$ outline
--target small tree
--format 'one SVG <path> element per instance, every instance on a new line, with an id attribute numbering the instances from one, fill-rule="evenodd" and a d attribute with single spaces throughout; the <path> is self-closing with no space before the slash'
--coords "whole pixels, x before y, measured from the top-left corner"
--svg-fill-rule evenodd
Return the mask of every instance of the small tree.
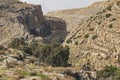
<path id="1" fill-rule="evenodd" d="M 24 38 L 15 38 L 8 46 L 12 48 L 19 49 L 23 47 L 23 45 L 24 47 L 26 43 L 25 42 Z"/>
<path id="2" fill-rule="evenodd" d="M 68 46 L 66 46 L 64 47 L 59 44 L 52 44 L 50 45 L 44 45 L 40 51 L 40 56 L 39 57 L 41 61 L 53 66 L 67 66 L 68 64 L 69 53 L 69 49 Z"/>

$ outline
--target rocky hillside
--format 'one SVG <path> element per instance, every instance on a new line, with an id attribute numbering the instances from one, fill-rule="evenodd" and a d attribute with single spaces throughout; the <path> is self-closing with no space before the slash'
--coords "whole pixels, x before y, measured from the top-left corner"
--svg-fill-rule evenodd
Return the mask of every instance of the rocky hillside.
<path id="1" fill-rule="evenodd" d="M 11 41 L 11 39 L 23 37 L 27 39 L 27 40 L 40 42 L 40 43 L 44 42 L 45 43 L 59 43 L 63 42 L 65 38 L 67 33 L 66 28 L 66 24 L 64 20 L 60 18 L 54 17 L 44 17 L 42 12 L 41 7 L 40 5 L 34 5 L 21 2 L 18 0 L 1 0 L 0 3 L 0 35 L 0 44 L 5 45 L 10 43 Z"/>
<path id="2" fill-rule="evenodd" d="M 86 7 L 87 8 L 75 9 L 67 10 L 51 12 L 48 13 L 47 16 L 62 18 L 66 23 L 66 29 L 69 33 L 67 36 L 65 41 L 64 44 L 68 44 L 70 47 L 70 62 L 71 62 L 73 66 L 79 66 L 79 67 L 88 63 L 90 63 L 91 67 L 97 69 L 101 69 L 101 67 L 103 67 L 107 65 L 110 65 L 119 66 L 118 58 L 119 58 L 118 56 L 120 52 L 120 48 L 119 50 L 120 44 L 120 22 L 120 1 L 118 0 L 111 0 L 109 1 L 104 1 L 95 3 L 90 6 Z"/>
<path id="3" fill-rule="evenodd" d="M 50 32 L 47 26 L 46 25 L 45 20 L 43 16 L 42 9 L 41 11 L 41 6 L 39 5 L 33 5 L 24 3 L 17 0 L 0 0 L 0 44 L 6 44 L 6 42 L 8 43 L 12 38 L 19 37 L 24 37 L 29 38 L 27 37 L 31 38 L 30 34 L 31 35 L 36 36 L 42 36 L 40 37 L 47 36 Z"/>
<path id="4" fill-rule="evenodd" d="M 98 80 L 120 80 L 120 48 L 119 50 L 120 44 L 120 0 L 111 0 L 99 2 L 93 4 L 85 8 L 50 12 L 44 16 L 40 5 L 34 5 L 21 2 L 17 0 L 0 0 L 0 80 L 93 80 L 97 79 Z M 45 43 L 43 44 L 37 44 L 39 43 Z M 55 43 L 61 43 L 59 44 L 53 44 Z"/>

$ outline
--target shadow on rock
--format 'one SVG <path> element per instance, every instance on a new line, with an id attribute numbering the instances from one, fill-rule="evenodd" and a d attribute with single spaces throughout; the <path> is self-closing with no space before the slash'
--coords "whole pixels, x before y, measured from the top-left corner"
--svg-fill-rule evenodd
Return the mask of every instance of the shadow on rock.
<path id="1" fill-rule="evenodd" d="M 55 17 L 51 17 L 45 16 L 46 21 L 46 25 L 50 28 L 51 31 L 51 35 L 48 37 L 44 37 L 44 43 L 60 43 L 64 42 L 65 39 L 67 34 L 69 33 L 66 31 L 66 24 L 65 20 L 64 20 L 60 18 Z"/>

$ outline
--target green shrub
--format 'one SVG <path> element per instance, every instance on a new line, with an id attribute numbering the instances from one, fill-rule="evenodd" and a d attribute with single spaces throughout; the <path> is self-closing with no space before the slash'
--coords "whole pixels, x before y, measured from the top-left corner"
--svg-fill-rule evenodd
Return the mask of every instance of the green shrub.
<path id="1" fill-rule="evenodd" d="M 71 39 L 70 39 L 69 39 L 66 41 L 68 44 L 73 42 L 72 41 Z"/>
<path id="2" fill-rule="evenodd" d="M 19 50 L 20 50 L 27 54 L 32 55 L 33 55 L 38 58 L 39 58 L 39 60 L 49 65 L 56 66 L 66 66 L 68 65 L 68 61 L 67 63 L 69 56 L 69 47 L 67 46 L 63 47 L 62 45 L 58 44 L 49 44 L 39 45 L 36 43 L 32 43 L 28 44 L 28 43 L 23 40 L 25 39 L 17 39 L 13 40 L 13 42 L 8 46 Z M 22 56 L 21 57 L 22 59 Z"/>
<path id="3" fill-rule="evenodd" d="M 119 6 L 120 6 L 120 1 L 117 1 L 116 5 Z"/>
<path id="4" fill-rule="evenodd" d="M 108 66 L 107 66 L 102 70 L 97 72 L 97 73 L 98 78 L 107 78 L 104 80 L 108 80 L 106 79 L 111 77 L 112 79 L 113 80 L 120 80 L 120 67 Z"/>
<path id="5" fill-rule="evenodd" d="M 38 47 L 42 46 L 40 45 L 39 45 L 35 42 L 28 44 L 24 46 L 24 49 L 21 49 L 26 53 L 32 55 L 36 55 L 38 51 Z"/>
<path id="6" fill-rule="evenodd" d="M 106 66 L 105 68 L 97 73 L 99 79 L 100 78 L 102 77 L 105 78 L 109 77 L 114 76 L 115 71 L 116 73 L 117 68 L 113 66 Z"/>
<path id="7" fill-rule="evenodd" d="M 113 4 L 110 4 L 107 8 L 107 10 L 112 11 Z"/>
<path id="8" fill-rule="evenodd" d="M 112 8 L 113 7 L 109 6 L 108 5 L 107 10 L 112 11 L 111 7 Z"/>
<path id="9" fill-rule="evenodd" d="M 24 38 L 15 38 L 8 46 L 8 47 L 16 49 L 23 51 L 23 53 L 26 53 L 32 55 L 35 50 L 36 46 L 38 46 L 37 43 L 33 42 L 29 44 L 26 42 Z"/>
<path id="10" fill-rule="evenodd" d="M 113 24 L 109 24 L 109 28 L 113 28 Z"/>
<path id="11" fill-rule="evenodd" d="M 89 34 L 87 34 L 83 37 L 86 38 L 90 37 L 89 36 Z"/>
<path id="12" fill-rule="evenodd" d="M 52 39 L 52 42 L 55 43 L 60 43 L 64 42 L 65 38 L 65 35 L 60 35 L 56 37 L 53 38 L 55 39 Z"/>
<path id="13" fill-rule="evenodd" d="M 34 72 L 30 72 L 30 76 L 37 76 L 39 74 L 37 72 L 33 71 Z"/>
<path id="14" fill-rule="evenodd" d="M 79 36 L 72 38 L 75 39 L 76 39 L 81 37 L 83 37 L 79 35 Z"/>
<path id="15" fill-rule="evenodd" d="M 24 38 L 15 38 L 8 46 L 12 48 L 19 49 L 20 49 L 24 46 L 26 45 Z"/>
<path id="16" fill-rule="evenodd" d="M 89 31 L 94 31 L 94 28 L 90 28 Z"/>
<path id="17" fill-rule="evenodd" d="M 113 17 L 112 21 L 116 21 L 118 19 L 114 18 Z"/>
<path id="18" fill-rule="evenodd" d="M 67 66 L 68 65 L 68 61 L 67 63 L 69 56 L 69 47 L 67 46 L 64 47 L 59 44 L 53 44 L 49 45 L 46 45 L 42 46 L 42 50 L 41 48 L 39 58 L 41 61 L 53 66 Z"/>
<path id="19" fill-rule="evenodd" d="M 113 14 L 106 14 L 106 18 L 108 18 Z"/>
<path id="20" fill-rule="evenodd" d="M 26 71 L 19 71 L 18 73 L 22 76 L 24 77 L 29 76 L 30 76 L 30 72 Z"/>
<path id="21" fill-rule="evenodd" d="M 117 68 L 116 73 L 115 71 L 113 79 L 116 80 L 120 80 L 120 68 Z"/>
<path id="22" fill-rule="evenodd" d="M 120 54 L 118 54 L 118 60 L 117 60 L 119 64 L 120 62 Z"/>
<path id="23" fill-rule="evenodd" d="M 78 45 L 78 41 L 77 42 L 76 40 L 75 45 Z"/>
<path id="24" fill-rule="evenodd" d="M 49 80 L 49 77 L 48 76 L 41 73 L 42 74 L 37 75 L 43 79 L 41 80 Z"/>
<path id="25" fill-rule="evenodd" d="M 93 35 L 92 38 L 92 39 L 96 39 L 98 36 L 97 35 Z"/>

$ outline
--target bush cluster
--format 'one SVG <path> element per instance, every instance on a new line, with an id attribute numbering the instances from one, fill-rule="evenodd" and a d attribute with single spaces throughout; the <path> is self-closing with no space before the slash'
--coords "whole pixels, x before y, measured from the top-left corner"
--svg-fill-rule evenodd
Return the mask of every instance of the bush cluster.
<path id="1" fill-rule="evenodd" d="M 116 5 L 119 6 L 120 6 L 120 1 L 117 1 Z"/>
<path id="2" fill-rule="evenodd" d="M 111 80 L 119 80 L 120 78 L 120 68 L 119 68 L 112 66 L 106 66 L 103 70 L 99 71 L 98 70 L 97 76 L 98 74 L 98 78 L 105 78 L 106 79 L 110 77 L 113 79 Z"/>
<path id="3" fill-rule="evenodd" d="M 49 45 L 43 45 L 41 48 L 40 52 L 38 53 L 40 53 L 39 58 L 41 61 L 53 66 L 67 66 L 68 65 L 67 61 L 68 61 L 69 54 L 69 50 L 68 46 L 66 46 L 64 47 L 59 44 L 51 44 Z"/>
<path id="4" fill-rule="evenodd" d="M 106 14 L 106 18 L 108 18 L 113 14 Z"/>
<path id="5" fill-rule="evenodd" d="M 112 8 L 114 4 L 110 4 L 107 8 L 107 10 L 112 11 Z"/>
<path id="6" fill-rule="evenodd" d="M 83 37 L 85 38 L 89 38 L 89 34 L 87 34 Z"/>
<path id="7" fill-rule="evenodd" d="M 22 38 L 18 39 L 19 38 L 15 39 L 14 39 L 9 46 L 9 47 L 17 49 L 22 51 L 26 53 L 27 54 L 36 56 L 39 60 L 40 61 L 52 66 L 66 66 L 68 65 L 69 53 L 69 48 L 70 47 L 66 46 L 65 47 L 59 44 L 46 44 L 40 45 L 34 42 L 29 44 Z"/>
<path id="8" fill-rule="evenodd" d="M 93 35 L 92 38 L 93 40 L 97 38 L 98 36 L 97 35 Z"/>
<path id="9" fill-rule="evenodd" d="M 89 31 L 94 31 L 94 28 L 90 28 Z"/>

